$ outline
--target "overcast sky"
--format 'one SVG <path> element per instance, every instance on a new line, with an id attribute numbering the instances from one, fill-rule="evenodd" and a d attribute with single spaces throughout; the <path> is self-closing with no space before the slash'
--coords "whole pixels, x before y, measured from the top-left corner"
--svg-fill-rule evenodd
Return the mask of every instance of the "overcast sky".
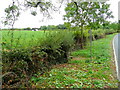
<path id="1" fill-rule="evenodd" d="M 39 14 L 40 15 L 34 16 L 32 16 L 29 11 L 25 12 L 23 12 L 20 16 L 18 22 L 17 20 L 14 26 L 15 28 L 19 28 L 32 27 L 39 27 L 43 25 L 55 25 L 62 24 L 64 23 L 63 19 L 63 15 L 65 14 L 64 8 L 61 8 L 61 12 L 59 15 L 59 12 L 54 12 L 52 15 L 53 17 L 54 18 L 49 20 L 47 19 L 43 21 L 42 22 L 43 16 Z M 111 4 L 110 8 L 113 13 L 113 14 L 115 18 L 110 20 L 113 22 L 118 21 L 118 1 L 120 1 L 120 0 L 109 0 L 109 2 L 107 3 Z M 4 11 L 5 8 L 9 6 L 8 5 L 11 3 L 9 1 L 11 0 L 2 0 L 2 3 L 0 3 L 0 20 L 2 19 L 1 17 L 4 17 L 5 14 Z M 1 22 L 0 24 L 0 28 L 5 28 L 3 24 Z"/>

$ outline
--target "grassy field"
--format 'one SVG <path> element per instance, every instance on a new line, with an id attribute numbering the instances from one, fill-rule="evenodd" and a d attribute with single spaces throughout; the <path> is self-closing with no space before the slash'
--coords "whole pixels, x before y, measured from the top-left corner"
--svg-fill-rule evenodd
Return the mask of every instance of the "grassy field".
<path id="1" fill-rule="evenodd" d="M 49 36 L 49 34 L 59 32 L 57 30 L 45 31 L 46 32 L 42 31 L 10 31 L 6 30 L 8 31 L 0 31 L 2 34 L 2 41 L 0 43 L 2 43 L 2 48 L 8 49 L 13 48 L 11 49 L 16 48 L 28 48 L 33 46 L 37 46 L 40 45 L 40 44 L 46 37 L 48 38 L 50 38 L 46 36 Z"/>
<path id="2" fill-rule="evenodd" d="M 11 45 L 12 43 L 12 47 L 15 48 L 22 48 L 34 46 L 38 45 L 40 43 L 40 39 L 41 41 L 43 37 L 44 38 L 46 33 L 43 32 L 45 31 L 1 31 L 2 33 L 2 40 L 3 48 L 5 48 L 9 49 L 9 48 Z"/>
<path id="3" fill-rule="evenodd" d="M 53 69 L 50 71 L 42 75 L 36 74 L 36 77 L 32 77 L 31 82 L 32 86 L 36 88 L 117 88 L 117 82 L 115 77 L 114 76 L 113 72 L 115 68 L 114 69 L 114 64 L 111 59 L 112 58 L 111 53 L 112 48 L 111 48 L 110 44 L 114 35 L 108 35 L 106 38 L 93 41 L 92 46 L 92 53 L 91 55 L 90 52 L 90 47 L 88 46 L 83 50 L 79 50 L 72 52 L 71 56 L 74 58 L 70 59 L 69 63 L 57 65 L 53 66 Z M 92 54 L 92 59 L 91 61 L 90 57 Z"/>

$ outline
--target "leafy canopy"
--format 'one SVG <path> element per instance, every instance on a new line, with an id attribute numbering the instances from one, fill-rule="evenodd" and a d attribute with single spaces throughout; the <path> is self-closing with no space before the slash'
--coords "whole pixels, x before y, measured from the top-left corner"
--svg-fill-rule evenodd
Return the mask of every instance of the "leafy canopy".
<path id="1" fill-rule="evenodd" d="M 64 20 L 66 20 L 68 22 L 72 23 L 73 26 L 78 26 L 82 28 L 82 27 L 87 25 L 92 28 L 98 28 L 100 24 L 103 24 L 107 21 L 105 20 L 109 18 L 113 18 L 113 17 L 112 13 L 109 8 L 110 6 L 110 5 L 104 2 L 70 2 L 72 3 L 68 3 L 66 9 L 65 7 L 66 15 L 64 15 Z"/>

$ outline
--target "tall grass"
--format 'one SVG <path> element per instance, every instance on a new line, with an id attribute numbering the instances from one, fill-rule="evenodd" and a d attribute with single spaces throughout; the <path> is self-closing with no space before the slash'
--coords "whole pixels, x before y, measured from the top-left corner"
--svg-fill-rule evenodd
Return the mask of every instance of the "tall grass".
<path id="1" fill-rule="evenodd" d="M 35 46 L 39 43 L 40 43 L 40 40 L 45 37 L 45 34 L 47 34 L 42 31 L 36 31 L 38 32 L 32 31 L 1 31 L 2 33 L 2 42 L 0 43 L 4 44 L 1 46 L 6 49 L 13 48 L 24 48 L 28 47 Z M 13 36 L 11 36 L 11 33 L 13 33 Z M 11 42 L 11 39 L 13 39 L 13 41 Z M 11 46 L 10 48 L 11 44 L 12 42 L 12 48 Z"/>

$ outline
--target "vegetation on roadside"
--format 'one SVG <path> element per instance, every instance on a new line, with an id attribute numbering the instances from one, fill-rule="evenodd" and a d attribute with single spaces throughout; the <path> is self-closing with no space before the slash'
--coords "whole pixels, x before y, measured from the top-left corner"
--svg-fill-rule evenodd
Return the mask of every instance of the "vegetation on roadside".
<path id="1" fill-rule="evenodd" d="M 3 56 L 3 67 L 2 71 L 3 75 L 3 87 L 7 87 L 8 88 L 16 86 L 16 82 L 19 83 L 17 86 L 21 86 L 19 84 L 23 85 L 28 86 L 29 82 L 26 83 L 31 77 L 32 76 L 38 72 L 42 74 L 50 69 L 50 66 L 53 64 L 63 63 L 68 62 L 68 59 L 69 51 L 72 49 L 74 42 L 72 33 L 64 31 L 65 32 L 61 31 L 63 32 L 48 32 L 50 33 L 46 34 L 46 37 L 41 39 L 40 42 L 36 45 L 38 46 L 34 46 L 25 48 L 12 48 L 10 44 L 9 48 L 11 49 L 3 49 L 2 58 Z M 33 40 L 32 42 L 34 42 Z M 37 42 L 36 40 L 35 42 Z"/>
<path id="2" fill-rule="evenodd" d="M 71 31 L 68 31 L 67 29 L 60 31 L 61 30 L 46 31 L 44 34 L 44 31 L 10 31 L 6 30 L 0 31 L 2 34 L 2 39 L 1 43 L 2 45 L 2 49 L 18 48 L 25 48 L 29 47 L 28 48 L 30 47 L 37 46 L 42 42 L 45 37 L 46 39 L 46 35 L 47 35 L 51 34 L 49 33 L 60 32 L 58 31 L 63 32 L 61 31 L 65 32 L 63 31 L 69 32 L 73 32 L 73 36 L 76 43 L 80 44 L 81 42 L 81 31 L 80 33 L 79 28 L 77 28 Z M 113 30 L 115 29 L 107 29 L 101 30 L 103 29 L 99 29 L 95 30 L 92 30 L 93 40 L 98 39 L 103 37 L 107 34 L 111 34 L 117 32 L 117 29 Z M 88 39 L 90 35 L 89 33 L 89 29 L 85 29 L 83 33 L 84 42 L 85 44 Z"/>
<path id="3" fill-rule="evenodd" d="M 98 41 L 93 41 L 92 46 L 92 53 L 90 51 L 90 47 L 88 46 L 87 45 L 86 49 L 80 50 L 75 51 L 71 53 L 71 54 L 73 58 L 69 60 L 69 62 L 65 64 L 62 64 L 54 66 L 52 70 L 42 75 L 36 74 L 36 77 L 32 77 L 31 82 L 33 88 L 117 88 L 117 82 L 114 76 L 113 75 L 112 70 L 115 70 L 112 68 L 111 70 L 111 66 L 113 62 L 111 60 L 110 52 L 111 50 L 110 43 L 114 35 L 108 35 L 106 38 L 97 40 Z M 92 54 L 92 60 L 91 57 L 90 59 L 91 55 Z M 104 43 L 105 42 L 107 43 Z"/>
<path id="4" fill-rule="evenodd" d="M 3 71 L 2 69 L 3 77 L 3 87 L 15 87 L 22 85 L 22 87 L 26 87 L 31 86 L 29 82 L 26 83 L 26 81 L 30 80 L 31 77 L 35 74 L 39 72 L 41 75 L 50 70 L 52 66 L 56 64 L 65 63 L 69 62 L 70 51 L 72 50 L 79 49 L 76 47 L 81 47 L 81 32 L 77 30 L 73 31 L 63 30 L 65 31 L 52 31 L 44 33 L 43 31 L 34 32 L 30 31 L 14 31 L 10 31 L 10 33 L 7 31 L 1 31 L 5 34 L 3 34 L 3 39 L 4 41 L 2 42 L 3 50 L 2 56 L 3 58 Z M 92 36 L 93 40 L 96 40 L 105 37 L 106 34 L 111 34 L 117 31 L 113 30 L 101 30 L 97 29 L 99 30 L 93 30 L 93 34 Z M 83 34 L 84 38 L 84 47 L 86 46 L 89 40 L 90 35 L 88 31 L 90 30 L 84 30 Z M 92 55 L 90 53 L 89 56 L 84 53 L 82 54 L 89 57 Z M 15 84 L 19 82 L 19 84 L 17 85 Z M 15 37 L 11 37 L 13 34 L 14 36 Z M 88 53 L 89 51 L 89 50 L 85 52 Z M 82 50 L 79 52 L 82 53 Z M 11 36 L 11 32 L 12 32 L 12 34 Z"/>
<path id="5" fill-rule="evenodd" d="M 84 2 L 78 1 L 80 2 L 75 1 L 67 2 L 65 10 L 66 14 L 63 18 L 68 22 L 54 26 L 55 25 L 42 26 L 39 28 L 24 28 L 25 32 L 23 29 L 14 29 L 14 25 L 20 15 L 22 8 L 30 9 L 32 15 L 36 16 L 39 13 L 36 11 L 41 11 L 46 17 L 50 18 L 50 13 L 48 10 L 52 10 L 56 11 L 58 9 L 54 7 L 51 1 L 31 0 L 22 0 L 24 1 L 16 0 L 18 1 L 12 0 L 12 3 L 5 10 L 5 16 L 3 22 L 6 25 L 11 26 L 11 29 L 8 31 L 2 30 L 3 36 L 2 35 L 3 41 L 0 42 L 3 46 L 1 55 L 3 60 L 2 65 L 3 69 L 2 70 L 3 75 L 2 76 L 2 87 L 5 88 L 33 88 L 31 87 L 40 88 L 50 87 L 55 88 L 64 88 L 62 87 L 71 88 L 100 88 L 117 87 L 111 70 L 110 65 L 111 58 L 109 54 L 109 43 L 113 37 L 112 35 L 106 37 L 106 35 L 112 34 L 117 32 L 118 27 L 118 23 L 111 23 L 106 20 L 113 17 L 112 13 L 109 8 L 111 6 L 105 2 Z M 92 44 L 88 45 L 90 40 L 94 41 Z M 32 31 L 27 31 L 27 30 L 35 29 Z M 100 39 L 104 37 L 106 39 Z M 38 31 L 38 29 L 41 30 L 42 31 Z"/>

